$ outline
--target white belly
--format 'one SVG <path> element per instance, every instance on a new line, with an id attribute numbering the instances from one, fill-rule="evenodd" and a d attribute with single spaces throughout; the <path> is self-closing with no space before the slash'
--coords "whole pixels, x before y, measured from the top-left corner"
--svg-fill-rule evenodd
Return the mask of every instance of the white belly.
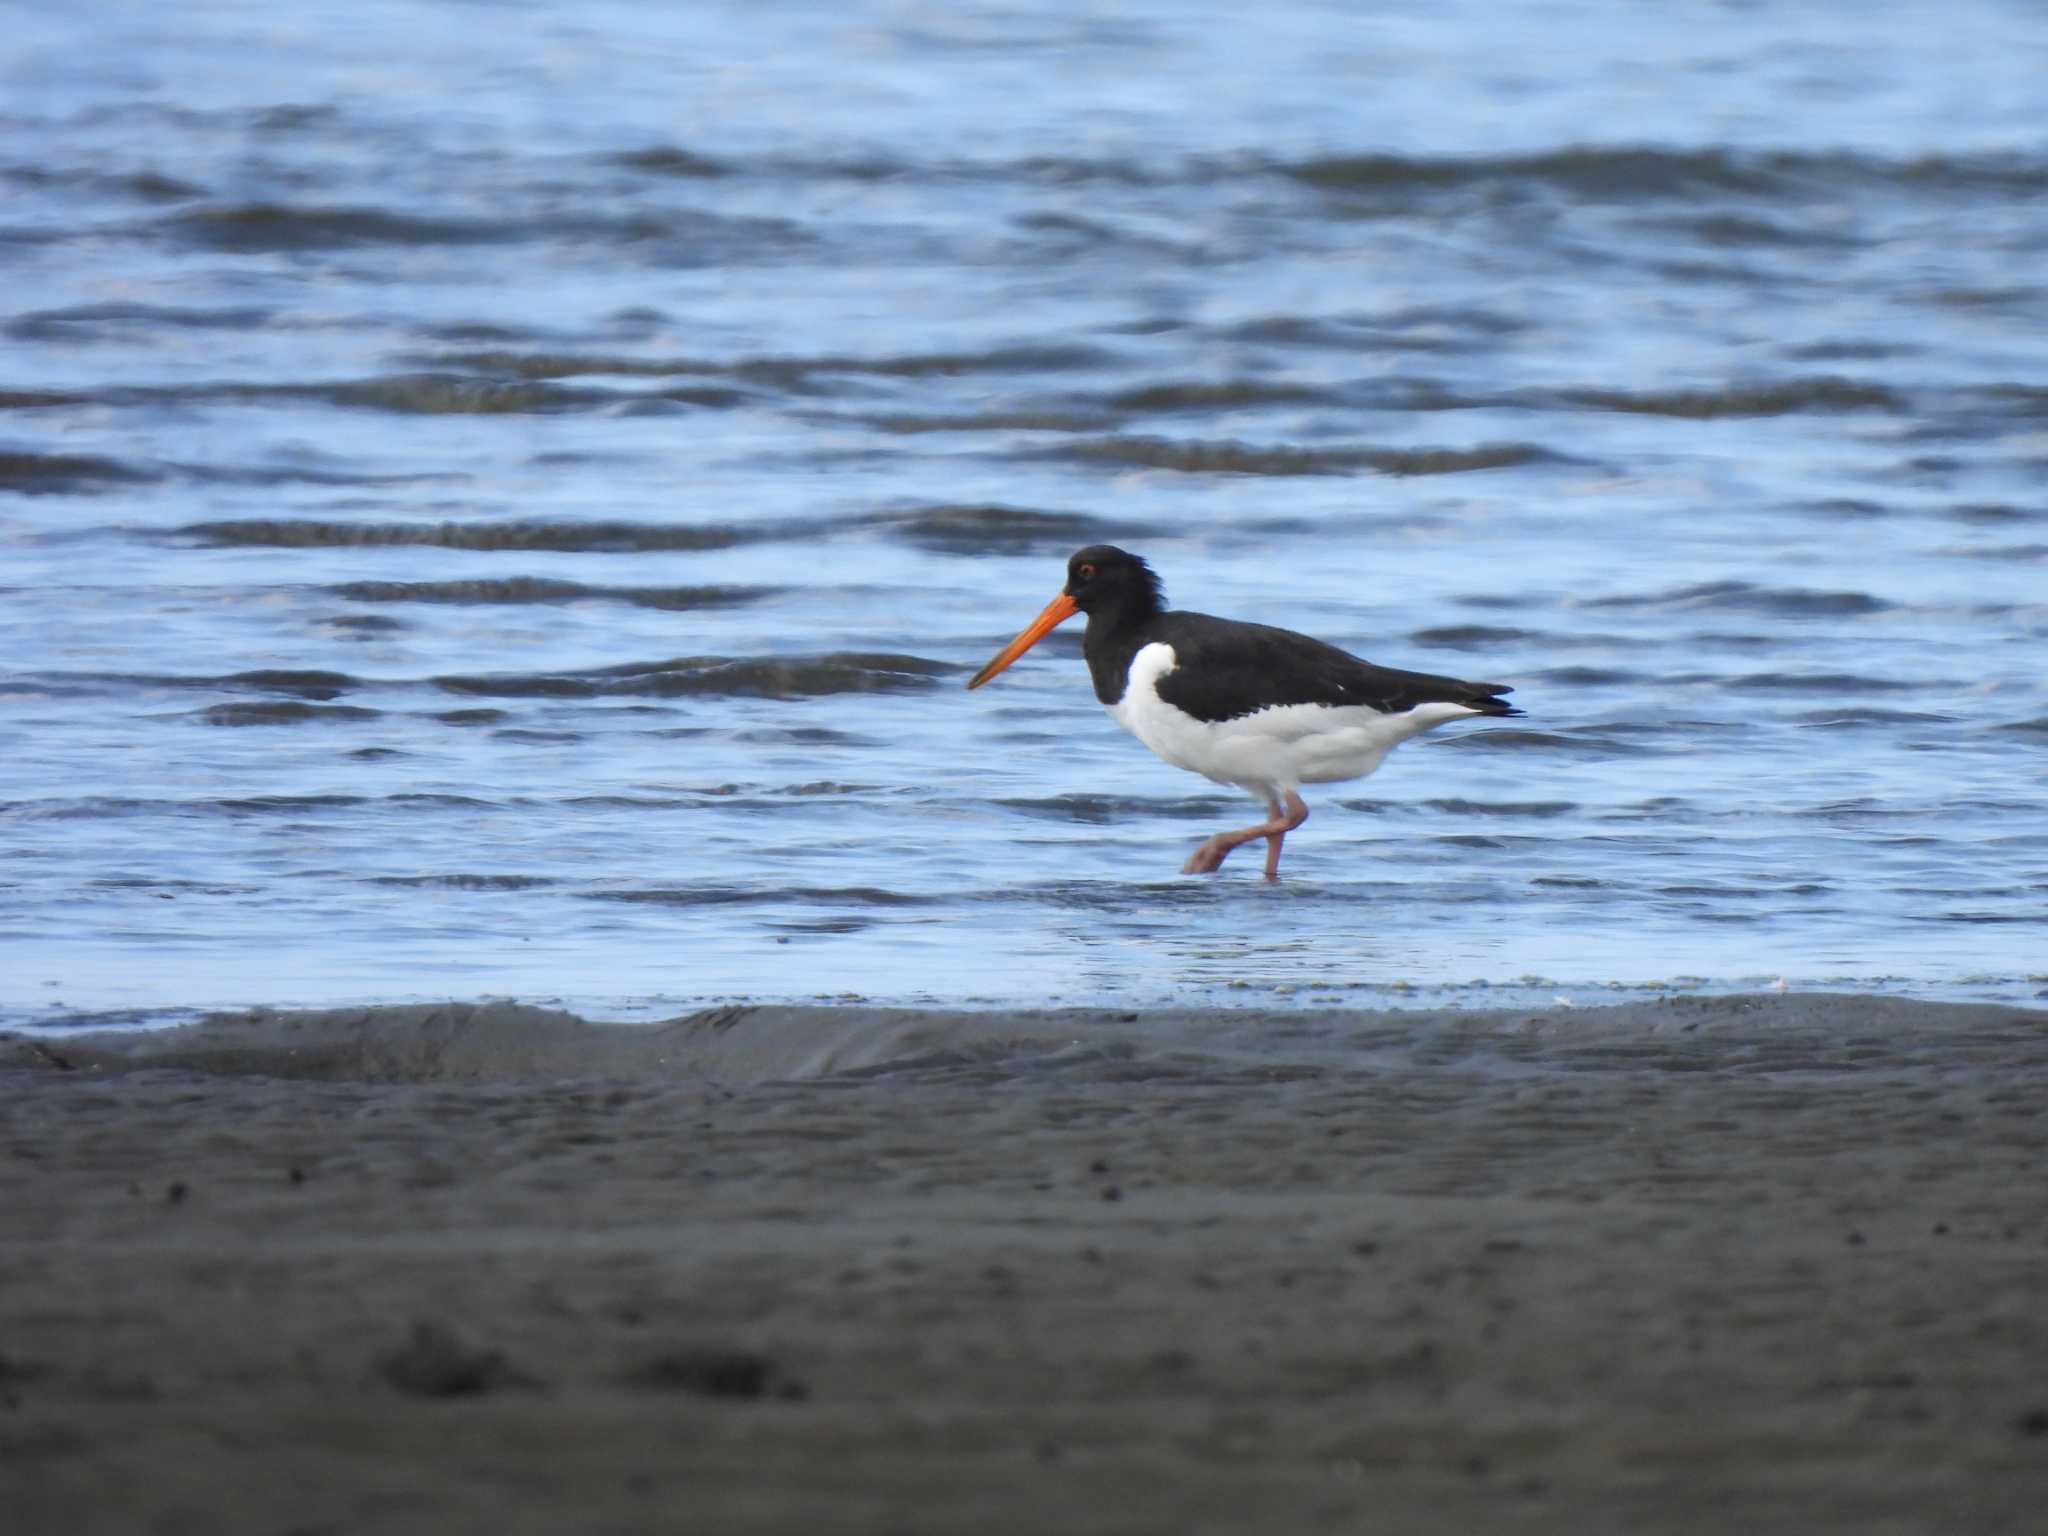
<path id="1" fill-rule="evenodd" d="M 1394 715 L 1363 706 L 1283 705 L 1221 722 L 1202 722 L 1163 702 L 1157 691 L 1158 681 L 1178 666 L 1172 646 L 1157 642 L 1142 647 L 1133 658 L 1124 697 L 1107 709 L 1112 718 L 1165 761 L 1270 801 L 1304 784 L 1351 780 L 1371 774 L 1396 744 L 1447 721 L 1481 713 L 1464 705 L 1431 702 Z"/>

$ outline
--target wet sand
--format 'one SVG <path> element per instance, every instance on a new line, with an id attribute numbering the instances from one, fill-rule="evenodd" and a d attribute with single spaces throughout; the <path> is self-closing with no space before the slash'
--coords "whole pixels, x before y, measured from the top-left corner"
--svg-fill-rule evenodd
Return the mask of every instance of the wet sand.
<path id="1" fill-rule="evenodd" d="M 2048 1011 L 1785 995 L 1548 1012 L 1107 1014 L 772 1008 L 714 1010 L 663 1026 L 605 1026 L 505 1004 L 223 1018 L 162 1034 L 0 1038 L 0 1502 L 9 1532 L 1073 1531 L 2037 1531 L 2048 1487 Z"/>

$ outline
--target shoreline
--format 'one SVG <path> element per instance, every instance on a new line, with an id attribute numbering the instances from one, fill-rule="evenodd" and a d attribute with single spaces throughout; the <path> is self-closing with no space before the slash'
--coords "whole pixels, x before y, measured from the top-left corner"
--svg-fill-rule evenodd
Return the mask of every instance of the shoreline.
<path id="1" fill-rule="evenodd" d="M 49 1004 L 40 1009 L 0 1003 L 0 1043 L 12 1033 L 53 1040 L 86 1034 L 182 1028 L 211 1019 L 276 1014 L 384 1013 L 411 1008 L 533 1006 L 570 1014 L 593 1024 L 644 1026 L 712 1009 L 735 1007 L 886 1009 L 925 1014 L 1128 1013 L 1171 1015 L 1270 1012 L 1332 1013 L 1595 1010 L 1637 1005 L 1759 997 L 1842 997 L 1928 1004 L 2048 1009 L 2048 973 L 2015 973 L 1913 981 L 1885 975 L 1790 976 L 1767 973 L 1673 980 L 1560 979 L 1532 974 L 1507 980 L 1345 982 L 1277 975 L 1178 988 L 1172 994 L 1122 996 L 1097 990 L 1079 1001 L 1064 994 L 1031 995 L 976 991 L 897 994 L 885 991 L 640 993 L 563 995 L 551 987 L 482 987 L 465 999 L 397 992 L 316 991 L 282 1001 L 229 997 L 174 1004 L 138 1001 L 127 987 L 121 997 Z"/>
<path id="2" fill-rule="evenodd" d="M 0 1209 L 0 1497 L 30 1531 L 588 1529 L 1130 1531 L 1310 1529 L 2019 1531 L 2048 1498 L 2047 1011 L 1797 994 L 1546 1011 L 1178 1013 L 726 1008 L 659 1025 L 600 1025 L 513 1003 L 229 1016 L 177 1031 L 0 1039 L 8 1153 Z"/>
<path id="3" fill-rule="evenodd" d="M 1871 1048 L 1919 1063 L 1938 1055 L 1949 1067 L 1997 1062 L 1996 1046 L 2008 1037 L 2023 1044 L 2048 1028 L 2048 1007 L 1790 990 L 1752 993 L 1674 993 L 1615 1003 L 1374 1008 L 1262 1002 L 1181 1007 L 942 1005 L 846 1002 L 719 1002 L 657 1021 L 591 1019 L 566 1008 L 503 999 L 213 1011 L 180 1025 L 99 1029 L 0 1029 L 0 1068 L 51 1066 L 53 1057 L 93 1072 L 157 1068 L 226 1074 L 392 1081 L 427 1077 L 553 1081 L 606 1077 L 800 1079 L 857 1069 L 882 1070 L 934 1051 L 961 1050 L 1019 1057 L 1085 1048 L 1204 1054 L 1274 1065 L 1354 1070 L 1400 1056 L 1453 1050 L 1539 1066 L 1552 1047 L 1594 1051 L 1612 1045 L 1611 1067 L 1624 1068 L 1661 1044 L 1672 1061 L 1697 1048 L 1700 1067 L 1754 1064 L 1759 1051 L 1778 1070 L 1830 1070 L 1855 1063 Z"/>

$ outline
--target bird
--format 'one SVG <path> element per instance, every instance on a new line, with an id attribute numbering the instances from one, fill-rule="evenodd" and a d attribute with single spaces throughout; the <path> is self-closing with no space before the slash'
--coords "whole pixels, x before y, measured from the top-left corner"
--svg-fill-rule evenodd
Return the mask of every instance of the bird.
<path id="1" fill-rule="evenodd" d="M 1456 719 L 1523 715 L 1502 698 L 1512 687 L 1378 666 L 1330 644 L 1291 630 L 1167 607 L 1161 580 L 1144 558 L 1109 544 L 1078 549 L 1068 560 L 1066 584 L 1037 617 L 966 683 L 971 691 L 991 681 L 1058 625 L 1080 612 L 1087 616 L 1082 648 L 1097 697 L 1112 719 L 1170 764 L 1252 793 L 1268 811 L 1263 823 L 1208 836 L 1185 861 L 1183 874 L 1213 874 L 1234 849 L 1260 838 L 1266 840 L 1265 879 L 1276 881 L 1283 843 L 1309 816 L 1299 786 L 1363 778 L 1400 742 Z"/>

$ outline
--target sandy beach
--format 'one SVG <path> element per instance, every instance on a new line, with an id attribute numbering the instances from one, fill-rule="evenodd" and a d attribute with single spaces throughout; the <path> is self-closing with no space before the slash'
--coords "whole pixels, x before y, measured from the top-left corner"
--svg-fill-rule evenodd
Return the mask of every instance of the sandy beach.
<path id="1" fill-rule="evenodd" d="M 220 1017 L 179 1031 L 0 1038 L 0 1503 L 9 1532 L 1166 1532 L 1259 1530 L 2020 1532 L 2040 1529 L 2048 1481 L 2048 1011 L 1795 994 L 1527 1012 L 1007 1013 L 775 1007 L 717 1009 L 659 1026 L 604 1025 L 509 1003 Z"/>

